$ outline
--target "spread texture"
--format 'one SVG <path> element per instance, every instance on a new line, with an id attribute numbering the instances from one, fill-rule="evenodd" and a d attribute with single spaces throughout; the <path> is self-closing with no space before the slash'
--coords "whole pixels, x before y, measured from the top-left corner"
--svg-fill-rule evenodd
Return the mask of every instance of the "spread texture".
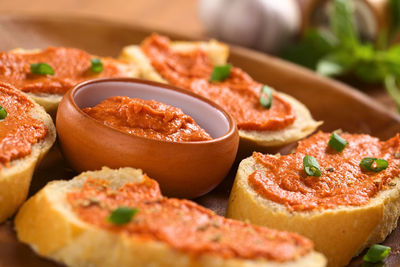
<path id="1" fill-rule="evenodd" d="M 267 228 L 253 226 L 249 224 L 224 218 L 190 201 L 163 197 L 159 190 L 158 185 L 155 181 L 146 177 L 141 183 L 128 183 L 117 190 L 112 190 L 104 180 L 88 179 L 83 187 L 67 194 L 67 198 L 77 216 L 84 221 L 110 231 L 121 233 L 148 241 L 157 241 L 165 243 L 174 249 L 188 253 L 194 256 L 208 253 L 226 258 L 239 258 L 248 259 L 263 258 L 281 262 L 293 260 L 312 251 L 313 245 L 311 241 L 296 234 L 271 230 Z M 111 211 L 121 206 L 134 208 L 139 211 L 130 222 L 121 226 L 115 225 L 106 220 Z"/>
<path id="2" fill-rule="evenodd" d="M 400 176 L 400 139 L 399 134 L 386 141 L 381 141 L 377 138 L 360 134 L 343 134 L 341 135 L 349 144 L 339 153 L 328 145 L 331 134 L 320 132 L 318 133 L 300 142 L 294 154 L 279 156 L 265 155 L 255 152 L 253 156 L 264 169 L 254 171 L 248 178 L 249 183 L 256 192 L 265 198 L 285 205 L 291 210 L 301 211 L 306 210 L 334 208 L 341 205 L 356 206 L 364 205 L 380 191 L 392 186 L 390 180 Z M 369 157 L 383 159 L 388 162 L 388 167 L 378 172 L 365 170 L 360 164 L 363 158 Z M 303 169 L 303 159 L 306 155 L 314 157 L 320 165 L 321 177 L 308 176 Z"/>
<path id="3" fill-rule="evenodd" d="M 145 100 L 120 96 L 111 97 L 103 101 L 94 107 L 83 108 L 83 111 L 90 116 L 106 125 L 126 133 L 153 139 L 171 141 L 197 141 L 212 140 L 211 136 L 203 129 L 189 116 L 183 113 L 181 109 L 159 102 L 152 100 Z"/>
<path id="4" fill-rule="evenodd" d="M 0 165 L 7 165 L 10 161 L 21 158 L 30 154 L 33 145 L 46 137 L 48 131 L 43 122 L 33 118 L 28 114 L 34 106 L 34 103 L 16 89 L 9 85 L 0 82 L 0 105 L 7 111 L 7 115 L 4 120 L 0 120 Z"/>
<path id="5" fill-rule="evenodd" d="M 11 84 L 23 91 L 37 94 L 41 93 L 50 94 L 63 94 L 77 84 L 86 80 L 103 77 L 122 77 L 126 76 L 126 70 L 119 65 L 125 64 L 127 66 L 132 67 L 127 63 L 109 58 L 101 58 L 104 68 L 100 73 L 91 71 L 91 60 L 95 57 L 79 49 L 59 47 L 49 47 L 42 51 L 30 53 L 0 52 L 0 80 Z M 47 63 L 54 71 L 54 75 L 42 75 L 32 73 L 30 65 L 38 63 Z"/>
<path id="6" fill-rule="evenodd" d="M 239 68 L 232 67 L 228 78 L 222 81 L 214 82 L 210 82 L 210 77 L 214 67 L 209 57 L 206 52 L 200 49 L 182 52 L 174 51 L 171 47 L 169 39 L 165 37 L 153 34 L 143 42 L 141 49 L 150 60 L 152 65 L 162 77 L 171 84 L 181 88 L 187 89 L 211 100 L 222 106 L 225 110 L 229 112 L 236 121 L 239 129 L 246 130 L 277 130 L 282 129 L 292 124 L 296 117 L 295 111 L 291 104 L 283 99 L 276 92 L 273 96 L 273 102 L 271 108 L 267 109 L 263 107 L 259 104 L 259 98 L 262 85 L 254 81 L 249 75 Z"/>

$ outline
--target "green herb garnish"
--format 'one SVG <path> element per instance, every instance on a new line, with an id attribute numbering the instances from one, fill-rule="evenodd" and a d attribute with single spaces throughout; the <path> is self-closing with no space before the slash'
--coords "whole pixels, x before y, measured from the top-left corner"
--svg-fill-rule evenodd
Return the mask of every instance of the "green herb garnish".
<path id="1" fill-rule="evenodd" d="M 348 143 L 346 140 L 336 133 L 332 133 L 331 137 L 330 135 L 330 141 L 329 139 L 328 145 L 335 150 L 339 152 L 343 151 L 343 150 L 346 146 Z"/>
<path id="2" fill-rule="evenodd" d="M 34 63 L 30 65 L 31 72 L 34 74 L 43 75 L 54 75 L 54 70 L 49 64 L 41 62 L 37 63 Z"/>
<path id="3" fill-rule="evenodd" d="M 1 105 L 0 107 L 0 120 L 4 120 L 7 116 L 7 112 Z"/>
<path id="4" fill-rule="evenodd" d="M 123 225 L 130 222 L 134 216 L 138 213 L 139 210 L 135 208 L 125 207 L 119 207 L 111 212 L 108 218 L 108 221 L 116 225 Z"/>
<path id="5" fill-rule="evenodd" d="M 310 176 L 320 177 L 321 176 L 321 172 L 319 164 L 317 160 L 312 156 L 306 155 L 303 159 L 303 166 L 306 173 Z"/>
<path id="6" fill-rule="evenodd" d="M 363 256 L 363 260 L 366 262 L 377 263 L 381 261 L 387 257 L 391 250 L 391 248 L 390 247 L 377 244 L 375 244 L 368 249 L 367 253 Z"/>
<path id="7" fill-rule="evenodd" d="M 89 60 L 91 61 L 91 65 L 90 70 L 95 73 L 99 73 L 103 71 L 104 69 L 103 63 L 102 63 L 101 59 L 97 58 Z"/>
<path id="8" fill-rule="evenodd" d="M 386 160 L 377 158 L 367 157 L 365 158 L 363 158 L 360 163 L 361 167 L 368 171 L 379 172 L 387 168 L 388 167 L 388 163 Z"/>
<path id="9" fill-rule="evenodd" d="M 219 65 L 214 67 L 210 77 L 210 82 L 215 82 L 222 81 L 228 78 L 230 74 L 230 71 L 232 66 L 231 64 L 228 64 L 224 65 Z"/>
<path id="10" fill-rule="evenodd" d="M 384 85 L 396 104 L 400 113 L 400 90 L 396 83 L 400 81 L 400 44 L 395 43 L 395 38 L 400 28 L 400 0 L 389 0 L 388 10 L 391 22 L 389 28 L 385 29 L 381 31 L 375 43 L 368 41 L 363 41 L 358 34 L 355 26 L 354 9 L 353 1 L 343 0 L 333 0 L 332 11 L 329 22 L 329 29 L 323 28 L 311 28 L 307 29 L 300 43 L 291 46 L 286 49 L 283 54 L 283 58 L 294 62 L 314 70 L 321 75 L 333 77 L 341 77 L 345 76 L 356 77 L 361 81 L 367 83 L 379 83 Z"/>
<path id="11" fill-rule="evenodd" d="M 259 102 L 263 107 L 269 109 L 272 105 L 273 98 L 272 91 L 271 87 L 264 85 L 263 85 L 260 93 Z"/>

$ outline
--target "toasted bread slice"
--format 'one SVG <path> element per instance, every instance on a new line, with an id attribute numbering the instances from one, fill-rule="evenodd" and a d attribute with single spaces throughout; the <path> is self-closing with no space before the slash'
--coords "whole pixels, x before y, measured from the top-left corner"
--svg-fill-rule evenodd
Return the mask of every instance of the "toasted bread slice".
<path id="1" fill-rule="evenodd" d="M 296 119 L 294 123 L 284 129 L 275 131 L 252 131 L 239 129 L 239 133 L 241 140 L 240 148 L 243 153 L 251 152 L 258 148 L 274 148 L 283 146 L 305 137 L 315 131 L 322 123 L 314 120 L 306 107 L 294 98 L 282 93 L 275 92 L 286 101 L 292 104 L 296 112 Z M 174 51 L 187 53 L 194 50 L 203 49 L 209 56 L 213 65 L 223 65 L 227 63 L 229 52 L 229 47 L 222 43 L 212 40 L 208 42 L 185 42 L 181 41 L 175 42 L 171 42 L 171 47 Z M 139 45 L 131 45 L 123 48 L 120 55 L 120 58 L 128 60 L 132 62 L 139 67 L 141 77 L 145 79 L 151 80 L 164 83 L 168 83 L 156 69 L 152 66 L 151 62 L 142 51 Z"/>
<path id="2" fill-rule="evenodd" d="M 393 177 L 388 187 L 381 190 L 364 205 L 341 205 L 336 207 L 308 210 L 294 210 L 283 204 L 260 195 L 249 182 L 249 176 L 256 171 L 264 171 L 268 170 L 253 157 L 245 158 L 240 164 L 231 193 L 227 210 L 227 217 L 250 222 L 259 225 L 283 230 L 296 232 L 309 238 L 314 241 L 316 250 L 324 254 L 328 260 L 328 266 L 344 266 L 355 256 L 365 248 L 373 244 L 382 242 L 386 237 L 397 225 L 397 221 L 400 215 L 400 177 Z M 288 181 L 283 176 L 281 181 Z M 293 169 L 286 171 L 293 173 Z M 320 178 L 315 177 L 315 182 Z"/>
<path id="3" fill-rule="evenodd" d="M 189 219 L 187 211 L 193 208 L 200 210 L 205 217 L 210 216 L 221 224 L 211 226 L 212 230 L 239 224 L 243 229 L 261 231 L 266 229 L 222 218 L 203 208 L 189 201 L 163 198 L 155 181 L 143 175 L 142 171 L 130 168 L 122 168 L 118 170 L 112 170 L 105 167 L 100 171 L 83 173 L 69 181 L 54 181 L 45 186 L 42 190 L 26 202 L 20 210 L 15 219 L 15 226 L 19 240 L 30 245 L 33 250 L 40 255 L 63 263 L 69 266 L 161 266 L 165 267 L 172 266 L 227 266 L 324 266 L 326 262 L 322 255 L 312 250 L 294 260 L 283 262 L 270 261 L 262 258 L 252 259 L 243 259 L 235 257 L 223 257 L 218 253 L 218 249 L 212 252 L 214 246 L 218 247 L 218 243 L 207 241 L 211 252 L 207 248 L 194 255 L 180 247 L 181 242 L 167 241 L 179 238 L 174 235 L 170 236 L 164 230 L 174 226 L 177 222 L 157 209 L 150 203 L 164 203 L 172 200 L 179 207 L 180 203 L 184 203 L 183 209 L 178 208 L 177 213 L 182 212 L 181 218 Z M 106 194 L 113 194 L 114 199 L 121 198 L 121 194 L 125 189 L 117 191 L 127 184 L 137 189 L 146 186 L 146 190 L 138 190 L 131 193 L 131 198 L 141 198 L 143 192 L 152 192 L 150 196 L 142 200 L 145 206 L 141 206 L 136 216 L 124 226 L 110 226 L 110 222 L 100 220 L 99 224 L 104 226 L 93 225 L 82 219 L 76 213 L 68 200 L 68 194 L 75 192 L 81 192 L 88 182 L 93 183 L 93 178 L 97 181 L 107 181 L 107 185 L 99 190 L 105 190 Z M 153 228 L 145 223 L 147 215 L 157 210 L 157 216 L 169 226 Z M 140 226 L 138 232 L 129 233 L 122 231 L 120 227 L 126 227 L 130 230 Z M 102 202 L 93 205 L 100 205 L 93 209 L 101 209 L 102 204 L 112 205 L 101 197 Z M 184 234 L 182 242 L 196 238 L 190 234 Z M 202 228 L 199 236 L 208 230 Z M 156 231 L 157 237 L 152 236 L 151 231 Z M 139 234 L 143 232 L 147 234 L 143 237 Z M 302 240 L 299 235 L 294 240 Z M 194 244 L 201 247 L 201 243 Z M 180 229 L 186 233 L 185 229 Z"/>
<path id="4" fill-rule="evenodd" d="M 56 138 L 56 134 L 55 127 L 50 116 L 46 113 L 42 107 L 35 103 L 35 106 L 29 111 L 29 115 L 33 118 L 44 122 L 44 124 L 48 131 L 45 138 L 32 146 L 31 153 L 27 156 L 13 160 L 6 166 L 0 166 L 0 223 L 12 215 L 25 200 L 27 196 L 32 176 L 35 168 L 54 143 Z M 6 87 L 10 90 L 18 90 L 0 82 L 0 87 Z M 28 96 L 25 97 L 34 103 Z M 23 93 L 17 92 L 19 93 L 23 95 Z"/>
<path id="5" fill-rule="evenodd" d="M 55 117 L 59 102 L 60 102 L 64 94 L 55 93 L 57 94 L 45 93 L 41 93 L 25 92 L 40 105 L 44 107 L 47 112 L 53 117 Z M 118 68 L 121 73 L 124 73 L 124 77 L 139 77 L 139 69 L 132 64 L 127 63 L 116 60 L 112 60 L 111 58 L 107 58 L 94 56 L 92 57 L 101 58 L 103 61 L 106 60 L 111 64 Z M 29 49 L 17 48 L 10 51 L 10 53 L 28 54 L 32 54 L 39 53 L 43 50 L 39 49 Z M 63 78 L 68 78 L 67 76 Z"/>

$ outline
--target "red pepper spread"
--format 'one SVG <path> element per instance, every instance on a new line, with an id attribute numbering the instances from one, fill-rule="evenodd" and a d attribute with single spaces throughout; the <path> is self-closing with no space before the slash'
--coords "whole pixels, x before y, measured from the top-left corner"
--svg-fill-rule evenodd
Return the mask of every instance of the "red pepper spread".
<path id="1" fill-rule="evenodd" d="M 24 92 L 58 94 L 63 94 L 77 84 L 86 80 L 103 77 L 122 77 L 126 76 L 127 69 L 135 67 L 133 65 L 110 58 L 101 58 L 104 68 L 103 72 L 95 73 L 90 70 L 92 58 L 97 58 L 79 49 L 58 47 L 49 47 L 43 51 L 31 53 L 0 52 L 0 81 L 7 82 L 13 85 Z M 54 75 L 40 75 L 31 73 L 30 65 L 38 62 L 47 63 L 54 69 Z"/>
<path id="2" fill-rule="evenodd" d="M 5 119 L 0 120 L 0 166 L 3 165 L 7 166 L 10 161 L 21 158 L 30 154 L 33 145 L 46 137 L 47 133 L 47 129 L 42 121 L 36 120 L 29 115 L 30 110 L 34 107 L 34 104 L 18 90 L 7 84 L 0 82 L 0 106 L 4 108 L 8 114 Z"/>
<path id="3" fill-rule="evenodd" d="M 259 103 L 259 96 L 262 85 L 254 81 L 247 73 L 236 67 L 232 67 L 229 77 L 225 80 L 220 82 L 209 82 L 210 76 L 214 67 L 209 57 L 206 52 L 200 49 L 189 52 L 177 52 L 172 49 L 168 38 L 153 34 L 143 42 L 141 49 L 150 60 L 152 65 L 161 76 L 171 84 L 179 87 L 187 89 L 212 100 L 221 106 L 233 116 L 237 123 L 239 129 L 246 130 L 277 130 L 282 129 L 292 124 L 296 117 L 294 108 L 286 101 L 276 94 L 273 95 L 273 103 L 270 109 L 263 108 Z"/>
<path id="4" fill-rule="evenodd" d="M 203 129 L 189 116 L 183 113 L 181 109 L 152 100 L 145 100 L 119 96 L 114 97 L 110 97 L 94 107 L 84 108 L 83 111 L 95 119 L 109 126 L 129 134 L 159 140 L 176 141 L 197 141 L 212 140 L 211 136 Z"/>
<path id="5" fill-rule="evenodd" d="M 254 226 L 243 222 L 232 220 L 216 215 L 211 211 L 187 200 L 169 199 L 162 196 L 157 183 L 146 176 L 144 181 L 140 183 L 128 183 L 117 190 L 111 190 L 105 180 L 89 179 L 82 189 L 77 189 L 66 196 L 74 212 L 84 221 L 102 228 L 108 230 L 126 234 L 144 241 L 159 241 L 177 250 L 186 252 L 193 256 L 208 254 L 217 255 L 224 258 L 238 258 L 247 259 L 262 258 L 281 262 L 293 260 L 310 252 L 313 248 L 312 242 L 296 234 L 272 230 L 267 228 Z M 122 206 L 135 208 L 139 211 L 130 222 L 121 226 L 114 225 L 107 220 L 112 210 Z"/>
<path id="6" fill-rule="evenodd" d="M 256 192 L 267 199 L 286 205 L 288 209 L 297 211 L 319 209 L 334 208 L 341 205 L 358 206 L 366 204 L 381 190 L 394 185 L 389 182 L 393 179 L 400 176 L 400 136 L 398 135 L 386 141 L 382 141 L 369 135 L 353 134 L 344 134 L 340 136 L 347 140 L 348 144 L 342 152 L 337 152 L 327 145 L 331 134 L 319 132 L 299 143 L 296 153 L 277 157 L 254 152 L 253 158 L 266 169 L 253 172 L 248 179 L 249 183 Z M 361 160 L 366 157 L 380 158 L 388 161 L 388 167 L 380 172 L 376 172 L 364 170 L 360 165 Z M 303 169 L 303 157 L 307 155 L 313 156 L 319 163 L 322 175 L 320 177 L 308 176 Z"/>

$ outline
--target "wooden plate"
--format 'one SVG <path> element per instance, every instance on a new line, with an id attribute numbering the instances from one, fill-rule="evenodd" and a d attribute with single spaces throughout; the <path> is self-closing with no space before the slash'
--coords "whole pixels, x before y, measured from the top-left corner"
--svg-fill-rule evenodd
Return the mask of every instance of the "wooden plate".
<path id="1" fill-rule="evenodd" d="M 234 65 L 241 67 L 257 80 L 270 85 L 299 99 L 310 109 L 314 117 L 325 122 L 321 129 L 331 131 L 340 128 L 346 131 L 358 133 L 367 133 L 385 139 L 393 136 L 400 131 L 400 117 L 388 111 L 382 106 L 361 93 L 341 83 L 317 76 L 309 71 L 275 58 L 243 48 L 232 47 L 231 51 L 230 60 Z M 9 50 L 17 47 L 30 48 L 43 48 L 50 45 L 78 47 L 102 56 L 117 56 L 121 48 L 126 45 L 138 43 L 155 30 L 147 29 L 104 21 L 78 17 L 42 16 L 12 16 L 2 15 L 0 19 L 0 50 Z M 44 260 L 35 255 L 27 246 L 17 242 L 10 220 L 0 226 L 0 266 L 8 266 L 12 267 L 21 266 L 58 266 L 52 262 Z M 68 179 L 75 175 L 65 163 L 56 145 L 42 163 L 36 172 L 33 181 L 30 194 L 34 193 L 52 179 Z M 201 204 L 212 209 L 220 214 L 224 214 L 230 190 L 237 166 L 233 166 L 230 174 L 218 188 L 197 200 Z M 386 262 L 386 266 L 398 266 L 400 262 L 400 256 L 397 256 L 400 246 L 400 229 L 398 228 L 386 239 L 385 244 L 391 246 L 393 252 Z M 195 39 L 170 33 L 160 32 L 174 39 Z M 355 258 L 350 266 L 360 266 L 360 258 Z"/>

